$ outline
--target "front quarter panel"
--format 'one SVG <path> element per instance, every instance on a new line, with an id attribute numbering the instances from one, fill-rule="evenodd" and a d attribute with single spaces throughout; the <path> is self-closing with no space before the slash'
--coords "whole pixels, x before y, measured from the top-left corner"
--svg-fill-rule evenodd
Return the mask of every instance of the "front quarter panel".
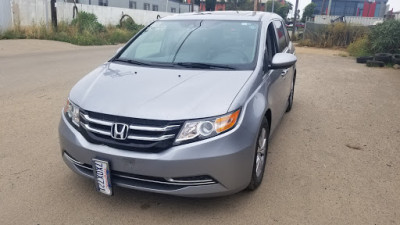
<path id="1" fill-rule="evenodd" d="M 251 131 L 254 137 L 256 137 L 261 124 L 261 122 L 267 111 L 269 109 L 273 112 L 277 112 L 277 109 L 271 107 L 268 100 L 268 93 L 270 93 L 270 88 L 272 81 L 270 76 L 264 74 L 263 65 L 264 57 L 264 53 L 266 49 L 266 43 L 265 43 L 267 31 L 268 24 L 272 21 L 266 20 L 262 22 L 263 26 L 261 30 L 258 56 L 257 65 L 253 73 L 249 78 L 245 85 L 240 91 L 232 103 L 229 112 L 243 106 L 243 111 L 245 115 L 245 118 L 243 122 L 243 126 L 246 126 L 250 133 Z M 270 133 L 272 135 L 272 129 Z"/>

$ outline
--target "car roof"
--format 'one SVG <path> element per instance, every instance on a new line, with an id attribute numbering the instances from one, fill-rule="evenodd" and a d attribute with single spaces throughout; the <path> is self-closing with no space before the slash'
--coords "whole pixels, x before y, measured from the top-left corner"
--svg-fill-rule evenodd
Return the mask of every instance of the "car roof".
<path id="1" fill-rule="evenodd" d="M 266 20 L 277 19 L 282 19 L 280 16 L 274 13 L 254 11 L 202 11 L 204 12 L 191 13 L 187 13 L 177 14 L 165 17 L 160 20 L 231 20 L 244 21 L 242 20 L 249 21 L 260 21 L 266 19 Z"/>

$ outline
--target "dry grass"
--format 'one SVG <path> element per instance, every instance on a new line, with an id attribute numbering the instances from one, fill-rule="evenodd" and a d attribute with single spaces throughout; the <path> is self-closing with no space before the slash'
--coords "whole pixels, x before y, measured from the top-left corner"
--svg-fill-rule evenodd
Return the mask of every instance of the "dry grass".
<path id="1" fill-rule="evenodd" d="M 0 34 L 0 39 L 38 39 L 62 41 L 78 45 L 100 45 L 124 43 L 126 42 L 138 32 L 143 26 L 135 24 L 133 21 L 129 21 L 122 26 L 107 26 L 105 27 L 97 22 L 97 18 L 87 13 L 80 13 L 83 19 L 79 18 L 73 20 L 71 24 L 64 22 L 59 23 L 56 30 L 50 26 L 46 26 L 45 24 L 26 26 L 15 25 L 13 29 L 8 30 Z M 87 19 L 87 16 L 92 16 L 93 18 Z"/>

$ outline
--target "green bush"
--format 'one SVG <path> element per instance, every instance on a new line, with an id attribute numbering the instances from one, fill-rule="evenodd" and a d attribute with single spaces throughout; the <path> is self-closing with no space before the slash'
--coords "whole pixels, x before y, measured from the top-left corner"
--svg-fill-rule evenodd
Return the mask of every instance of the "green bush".
<path id="1" fill-rule="evenodd" d="M 123 43 L 130 39 L 136 32 L 133 32 L 130 30 L 119 28 L 110 27 L 107 29 L 111 32 L 107 32 L 105 35 L 105 39 L 109 41 L 109 44 Z"/>
<path id="2" fill-rule="evenodd" d="M 352 43 L 348 46 L 347 50 L 351 56 L 357 57 L 368 56 L 372 54 L 370 47 L 370 43 L 367 35 L 358 39 Z"/>
<path id="3" fill-rule="evenodd" d="M 79 32 L 82 33 L 86 31 L 91 33 L 104 32 L 105 30 L 104 26 L 98 22 L 97 17 L 97 16 L 91 13 L 83 12 L 79 12 L 76 18 L 72 20 L 71 25 L 77 27 Z"/>
<path id="4" fill-rule="evenodd" d="M 400 53 L 400 21 L 396 20 L 389 20 L 384 22 L 373 27 L 369 33 L 365 36 L 358 39 L 349 45 L 347 49 L 350 55 L 356 57 L 372 55 L 376 53 Z"/>
<path id="5" fill-rule="evenodd" d="M 120 25 L 118 25 L 118 28 L 126 29 L 128 30 L 137 31 L 141 30 L 144 26 L 136 24 L 132 18 L 128 16 L 120 20 Z"/>
<path id="6" fill-rule="evenodd" d="M 381 52 L 384 53 L 400 53 L 400 20 L 389 20 L 384 22 L 373 27 L 372 31 L 369 35 L 369 39 L 371 44 L 371 50 L 375 53 Z"/>

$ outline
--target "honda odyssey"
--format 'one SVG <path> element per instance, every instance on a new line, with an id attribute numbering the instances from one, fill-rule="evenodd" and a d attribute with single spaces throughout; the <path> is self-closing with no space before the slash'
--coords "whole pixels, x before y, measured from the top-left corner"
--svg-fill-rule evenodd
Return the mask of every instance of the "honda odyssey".
<path id="1" fill-rule="evenodd" d="M 265 168 L 269 139 L 285 112 L 291 111 L 296 77 L 296 56 L 283 19 L 275 14 L 260 12 L 205 12 L 170 16 L 158 20 L 147 26 L 136 35 L 108 61 L 85 76 L 72 88 L 62 113 L 59 130 L 62 159 L 74 172 L 94 180 L 97 190 L 108 195 L 113 195 L 113 185 L 145 191 L 182 196 L 204 197 L 232 194 L 245 189 L 254 190 L 262 183 Z"/>

